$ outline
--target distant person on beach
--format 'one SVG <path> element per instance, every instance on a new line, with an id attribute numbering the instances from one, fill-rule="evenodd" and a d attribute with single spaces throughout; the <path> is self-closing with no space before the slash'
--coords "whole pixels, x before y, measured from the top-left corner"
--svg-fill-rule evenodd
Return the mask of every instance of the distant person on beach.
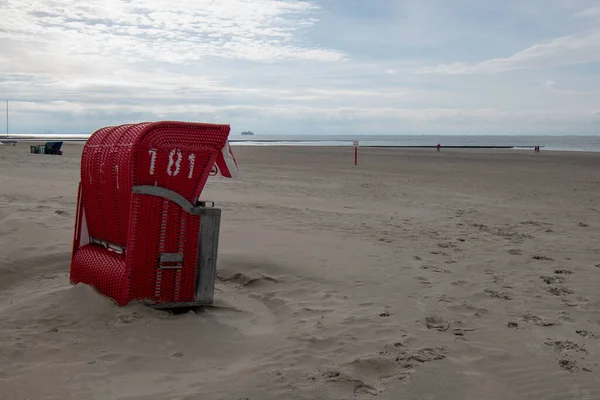
<path id="1" fill-rule="evenodd" d="M 438 152 L 440 152 L 441 145 L 438 143 L 436 147 Z"/>

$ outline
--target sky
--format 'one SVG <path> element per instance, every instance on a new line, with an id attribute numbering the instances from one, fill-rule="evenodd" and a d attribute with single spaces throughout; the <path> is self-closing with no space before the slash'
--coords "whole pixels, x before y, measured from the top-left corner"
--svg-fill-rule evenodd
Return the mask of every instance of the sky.
<path id="1" fill-rule="evenodd" d="M 0 0 L 0 100 L 9 100 L 9 133 L 90 133 L 104 126 L 146 121 L 177 120 L 231 124 L 232 136 L 247 130 L 262 134 L 600 134 L 600 0 L 579 0 L 271 0 Z M 6 133 L 4 111 L 0 115 L 0 132 Z"/>

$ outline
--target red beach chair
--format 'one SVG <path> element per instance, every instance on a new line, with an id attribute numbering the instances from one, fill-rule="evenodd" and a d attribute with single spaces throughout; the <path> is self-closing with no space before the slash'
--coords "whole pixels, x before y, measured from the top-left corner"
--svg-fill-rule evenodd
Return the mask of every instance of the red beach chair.
<path id="1" fill-rule="evenodd" d="M 206 305 L 213 301 L 220 217 L 221 211 L 198 200 L 209 176 L 217 172 L 226 177 L 233 177 L 237 167 L 228 143 L 229 125 L 178 122 L 165 121 L 108 127 L 96 131 L 88 140 L 83 150 L 70 275 L 71 282 L 89 284 L 122 306 L 135 299 L 160 308 Z"/>

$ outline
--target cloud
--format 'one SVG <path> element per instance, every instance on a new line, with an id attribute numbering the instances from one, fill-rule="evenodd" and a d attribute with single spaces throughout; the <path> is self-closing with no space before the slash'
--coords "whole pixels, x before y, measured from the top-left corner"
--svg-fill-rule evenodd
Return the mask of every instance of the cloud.
<path id="1" fill-rule="evenodd" d="M 560 88 L 557 86 L 556 82 L 552 80 L 549 80 L 544 83 L 544 85 L 548 91 L 553 93 L 560 94 L 579 96 L 596 96 L 600 95 L 600 91 L 586 90 L 588 91 L 578 90 L 572 90 Z"/>
<path id="2" fill-rule="evenodd" d="M 113 104 L 105 103 L 93 104 L 70 101 L 50 101 L 45 103 L 31 102 L 14 102 L 11 107 L 14 112 L 19 115 L 47 113 L 92 114 L 100 113 L 127 114 L 145 113 L 174 115 L 179 116 L 189 116 L 201 114 L 213 114 L 228 115 L 241 111 L 253 113 L 255 117 L 297 119 L 310 119 L 336 121 L 362 120 L 366 122 L 373 119 L 387 120 L 388 121 L 462 123 L 466 121 L 497 123 L 507 119 L 517 122 L 562 121 L 569 121 L 582 117 L 589 118 L 594 113 L 582 112 L 578 114 L 550 111 L 520 111 L 484 108 L 472 109 L 450 108 L 421 108 L 415 109 L 391 107 L 313 107 L 307 106 L 297 107 L 292 105 L 270 106 L 243 105 L 225 106 L 217 106 L 199 103 L 155 105 L 143 104 Z"/>
<path id="3" fill-rule="evenodd" d="M 600 6 L 596 6 L 587 9 L 583 11 L 579 12 L 574 15 L 575 18 L 588 19 L 600 19 Z"/>
<path id="4" fill-rule="evenodd" d="M 578 0 L 576 5 L 559 0 L 533 0 L 529 3 L 510 0 L 489 5 L 468 0 L 423 2 L 417 1 L 275 0 L 183 0 L 175 2 L 160 0 L 36 0 L 32 1 L 0 0 L 0 93 L 11 101 L 11 132 L 89 132 L 101 126 L 143 120 L 170 119 L 228 122 L 235 131 L 253 130 L 258 133 L 315 133 L 528 132 L 540 133 L 560 129 L 564 132 L 597 132 L 597 108 L 600 83 L 593 67 L 562 69 L 556 67 L 600 60 L 600 29 L 594 22 L 593 0 Z"/>
<path id="5" fill-rule="evenodd" d="M 473 64 L 460 63 L 444 64 L 433 67 L 427 67 L 414 70 L 411 73 L 422 74 L 436 74 L 447 75 L 470 74 L 491 74 L 519 70 L 547 68 L 594 62 L 600 62 L 600 29 L 596 29 L 587 32 L 564 36 L 552 40 L 546 43 L 534 45 L 505 58 L 496 58 Z"/>
<path id="6" fill-rule="evenodd" d="M 324 61 L 340 61 L 346 57 L 341 52 L 322 48 L 316 45 L 304 45 L 298 33 L 319 21 L 310 15 L 319 9 L 314 3 L 307 1 L 277 0 L 186 0 L 170 2 L 159 0 L 88 0 L 84 3 L 71 0 L 40 0 L 28 6 L 20 0 L 9 0 L 6 4 L 0 7 L 3 28 L 0 32 L 0 39 L 27 44 L 38 52 L 52 54 L 56 57 L 73 56 L 91 56 L 133 62 L 148 60 L 177 64 L 182 64 L 213 57 L 259 61 L 272 61 L 290 59 L 298 59 Z"/>

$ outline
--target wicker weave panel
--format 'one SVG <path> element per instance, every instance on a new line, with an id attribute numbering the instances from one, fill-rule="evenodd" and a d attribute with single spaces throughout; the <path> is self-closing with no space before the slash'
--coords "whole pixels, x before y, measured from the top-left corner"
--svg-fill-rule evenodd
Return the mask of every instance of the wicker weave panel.
<path id="1" fill-rule="evenodd" d="M 86 283 L 95 287 L 98 291 L 111 298 L 121 305 L 125 305 L 129 300 L 127 282 L 125 274 L 125 256 L 105 249 L 99 246 L 90 244 L 83 246 L 77 250 L 73 257 L 70 280 L 74 283 Z"/>
<path id="2" fill-rule="evenodd" d="M 131 298 L 151 300 L 156 303 L 173 302 L 189 302 L 194 300 L 200 217 L 188 214 L 177 205 L 168 200 L 152 196 L 133 194 L 132 199 L 132 209 L 130 231 L 132 232 L 128 245 L 127 269 L 130 273 L 132 278 Z M 157 262 L 161 253 L 177 253 L 183 255 L 183 262 L 181 268 L 161 268 Z M 148 218 L 146 210 L 157 210 L 160 218 Z M 154 232 L 159 233 L 154 235 L 143 234 L 147 232 Z"/>

